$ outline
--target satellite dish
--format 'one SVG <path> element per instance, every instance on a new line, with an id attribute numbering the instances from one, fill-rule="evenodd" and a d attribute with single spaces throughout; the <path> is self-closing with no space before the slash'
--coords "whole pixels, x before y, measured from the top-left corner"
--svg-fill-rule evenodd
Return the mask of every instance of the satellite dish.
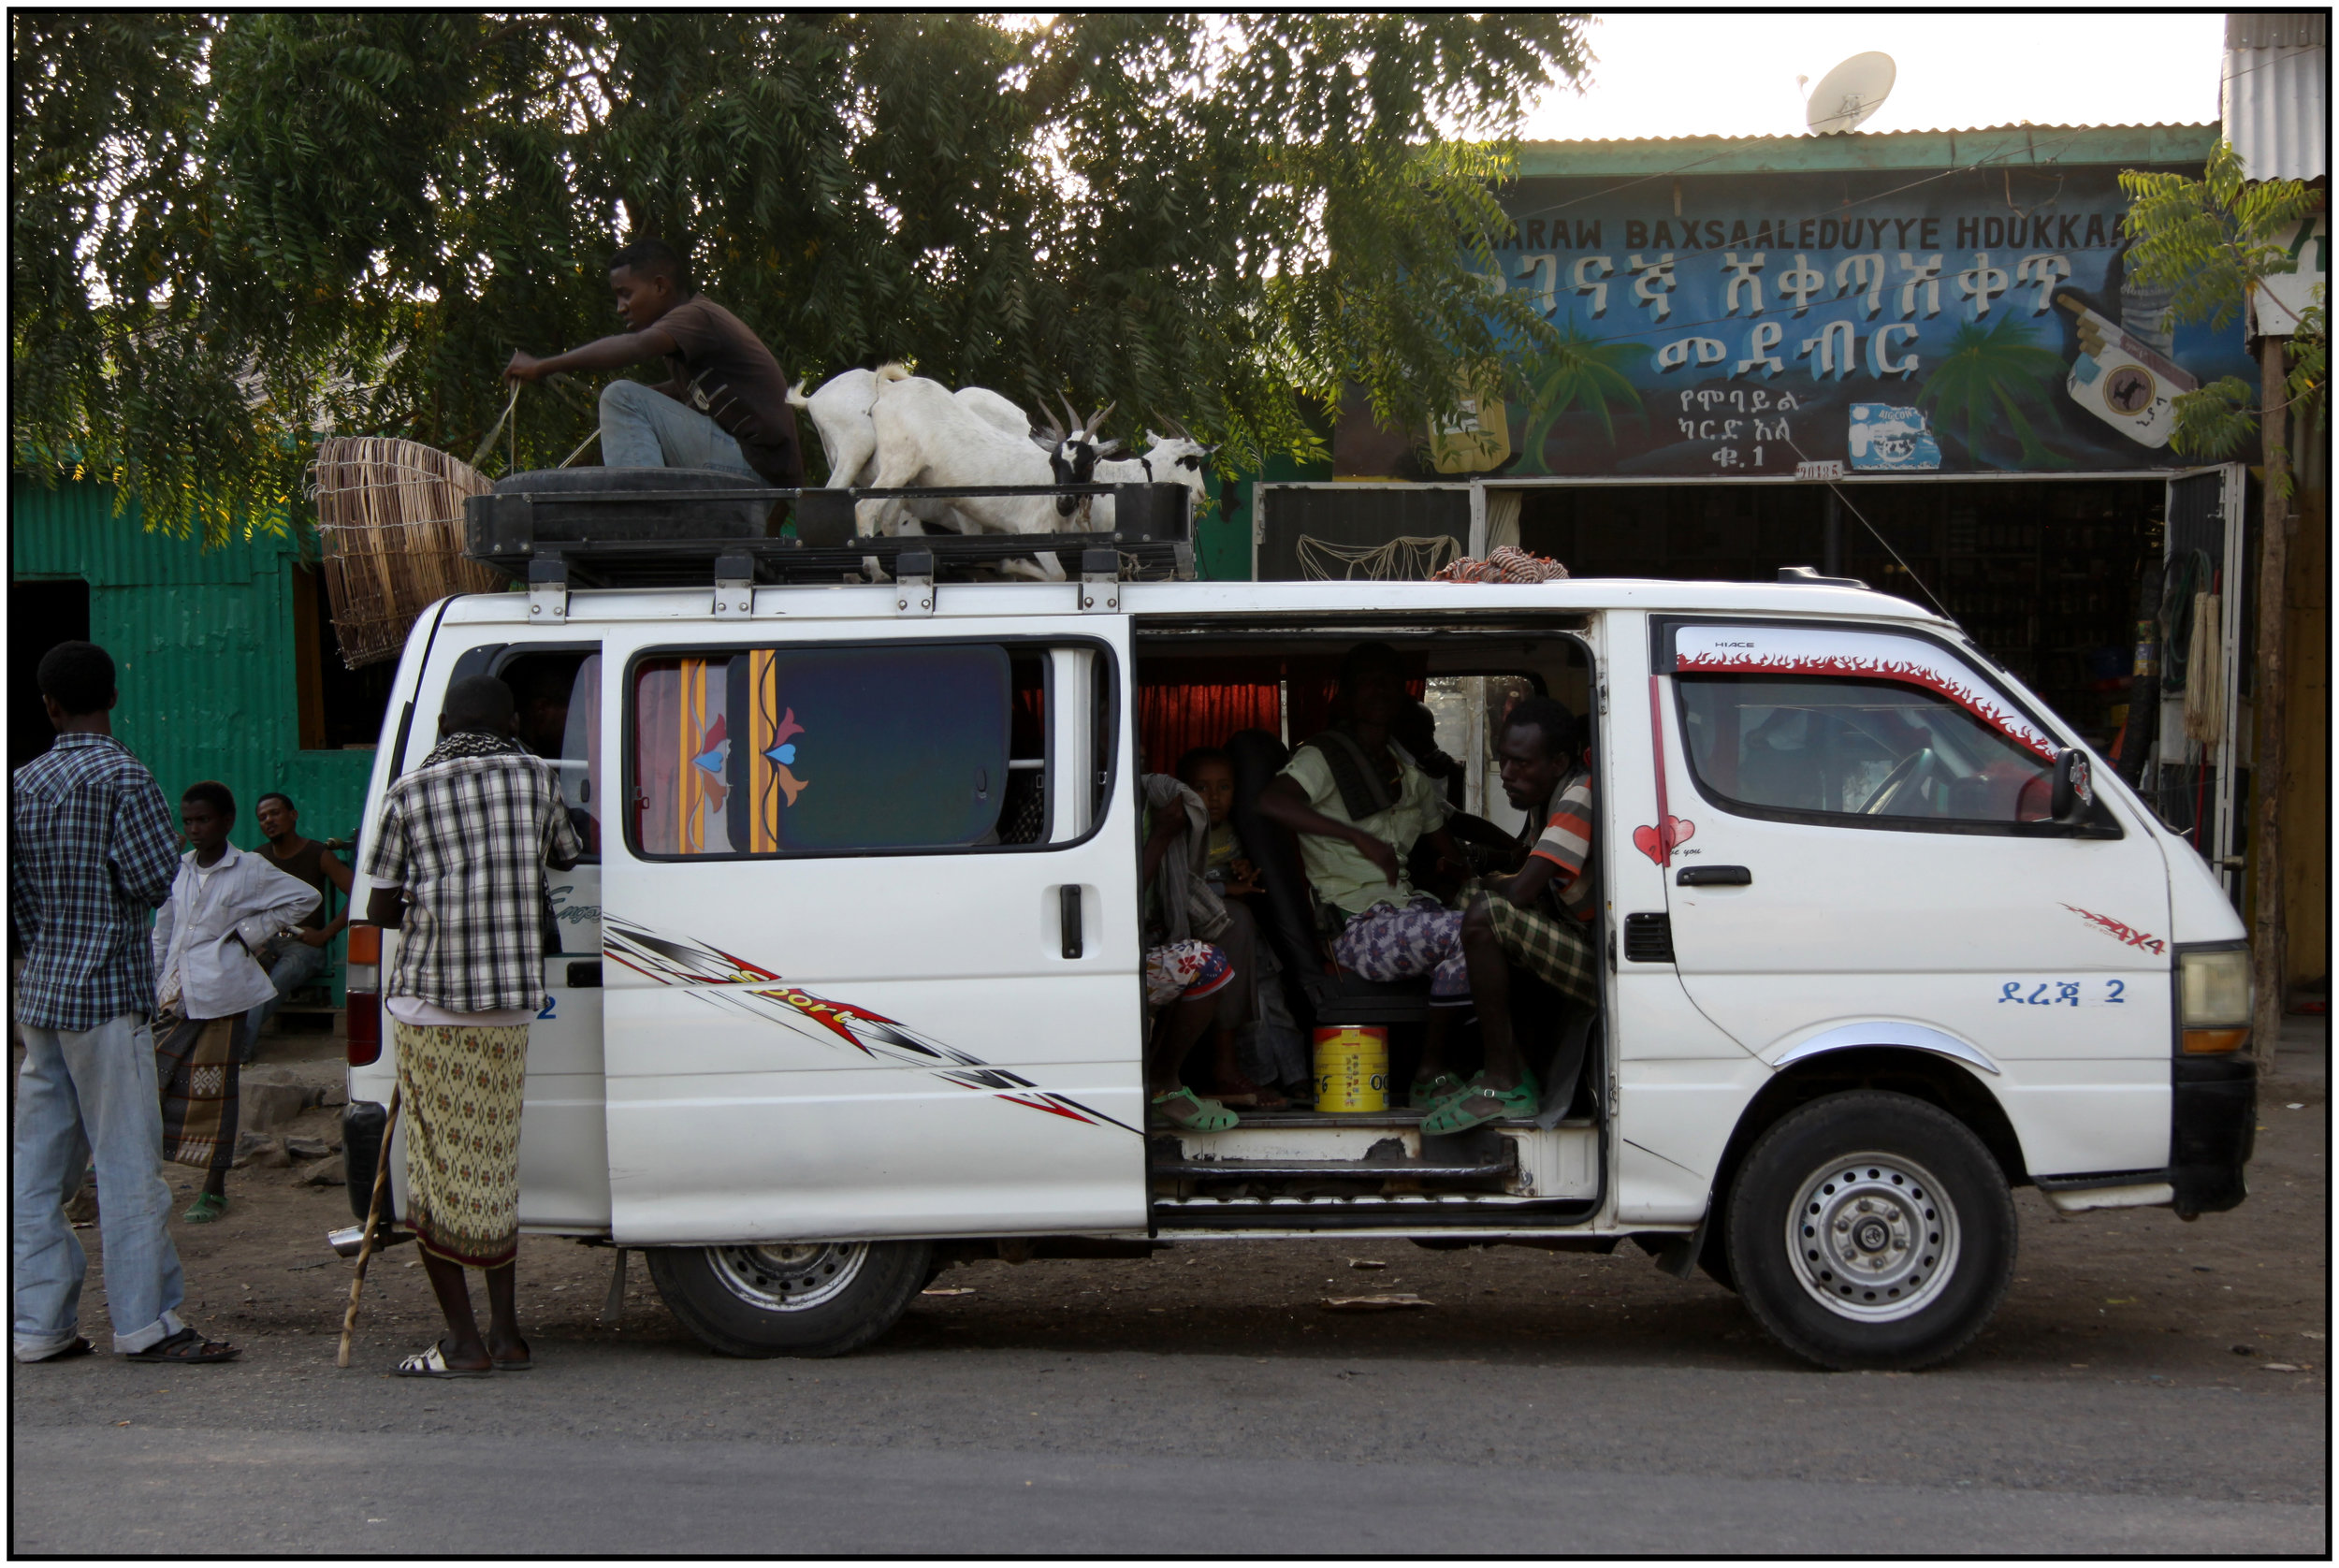
<path id="1" fill-rule="evenodd" d="M 1881 51 L 1867 51 L 1845 60 L 1823 76 L 1807 101 L 1807 125 L 1817 135 L 1849 132 L 1867 121 L 1884 102 L 1896 82 L 1896 67 L 1891 56 Z"/>

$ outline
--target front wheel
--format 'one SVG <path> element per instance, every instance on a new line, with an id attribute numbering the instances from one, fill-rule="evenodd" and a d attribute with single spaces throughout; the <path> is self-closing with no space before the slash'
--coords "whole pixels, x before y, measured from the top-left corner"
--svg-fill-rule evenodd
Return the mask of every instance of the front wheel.
<path id="1" fill-rule="evenodd" d="M 720 1354 L 741 1357 L 834 1357 L 861 1348 L 888 1331 L 928 1279 L 931 1245 L 923 1241 L 856 1241 L 646 1249 L 652 1280 L 670 1309 L 697 1338 Z"/>
<path id="2" fill-rule="evenodd" d="M 1934 1106 L 1903 1095 L 1864 1091 L 1833 1095 L 1798 1109 L 1767 1130 L 1751 1149 L 1735 1182 L 1726 1226 L 1728 1262 L 1743 1299 L 1764 1327 L 1789 1349 L 1829 1369 L 1908 1370 L 1944 1360 L 1974 1340 L 1995 1311 L 2012 1280 L 2017 1225 L 2006 1180 L 1985 1147 L 1965 1125 Z"/>

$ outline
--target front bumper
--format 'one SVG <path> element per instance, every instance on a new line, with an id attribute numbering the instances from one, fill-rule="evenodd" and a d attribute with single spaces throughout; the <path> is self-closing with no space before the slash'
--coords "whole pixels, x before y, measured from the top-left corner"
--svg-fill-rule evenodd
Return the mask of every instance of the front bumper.
<path id="1" fill-rule="evenodd" d="M 2254 1150 L 2258 1064 L 2245 1055 L 2178 1058 L 2173 1061 L 2170 1182 L 2173 1189 L 2172 1207 L 2182 1218 L 2233 1209 L 2246 1197 L 2245 1168 Z"/>

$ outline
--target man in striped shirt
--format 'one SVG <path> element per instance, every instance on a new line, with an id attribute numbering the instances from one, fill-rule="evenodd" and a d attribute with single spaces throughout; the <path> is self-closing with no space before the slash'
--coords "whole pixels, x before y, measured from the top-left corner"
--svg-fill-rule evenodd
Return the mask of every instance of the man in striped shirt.
<path id="1" fill-rule="evenodd" d="M 1578 722 L 1563 704 L 1532 697 L 1516 704 L 1504 719 L 1498 750 L 1502 782 L 1512 806 L 1529 812 L 1528 831 L 1537 833 L 1518 873 L 1483 878 L 1462 922 L 1461 939 L 1484 1043 L 1485 1067 L 1461 1094 L 1441 1105 L 1423 1131 L 1450 1134 L 1502 1117 L 1534 1116 L 1536 1085 L 1522 1062 L 1509 1010 L 1510 965 L 1520 965 L 1577 1003 L 1596 1004 L 1599 991 L 1589 926 L 1597 913 L 1593 860 L 1591 774 L 1581 763 Z"/>

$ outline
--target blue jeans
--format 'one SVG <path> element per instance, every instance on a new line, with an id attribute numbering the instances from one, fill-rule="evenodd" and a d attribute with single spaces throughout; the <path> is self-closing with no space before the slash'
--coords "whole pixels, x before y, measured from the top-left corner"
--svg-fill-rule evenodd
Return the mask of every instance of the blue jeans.
<path id="1" fill-rule="evenodd" d="M 162 1125 L 153 1041 L 147 1023 L 124 1013 L 84 1032 L 19 1026 L 26 1050 L 16 1093 L 12 1206 L 13 1350 L 18 1360 L 38 1360 L 68 1346 L 75 1337 L 87 1256 L 64 1212 L 94 1153 L 107 1293 L 116 1353 L 140 1351 L 184 1328 L 175 1311 L 185 1296 L 181 1264 L 167 1227 L 172 1196 L 161 1170 Z"/>
<path id="2" fill-rule="evenodd" d="M 258 956 L 275 988 L 275 996 L 249 1010 L 238 1027 L 237 1058 L 240 1063 L 251 1063 L 261 1033 L 290 993 L 313 979 L 324 968 L 327 955 L 325 947 L 313 947 L 293 938 L 285 938 L 282 947 L 266 947 Z"/>
<path id="3" fill-rule="evenodd" d="M 736 472 L 759 486 L 764 482 L 746 460 L 736 441 L 708 416 L 643 384 L 619 379 L 605 385 L 599 398 L 603 465 L 613 468 L 691 468 Z"/>

